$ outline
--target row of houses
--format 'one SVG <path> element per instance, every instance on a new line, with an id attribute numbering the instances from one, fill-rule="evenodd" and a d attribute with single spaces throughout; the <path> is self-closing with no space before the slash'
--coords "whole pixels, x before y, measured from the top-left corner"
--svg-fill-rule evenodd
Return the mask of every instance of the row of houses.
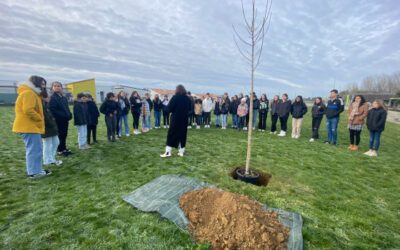
<path id="1" fill-rule="evenodd" d="M 117 94 L 122 91 L 130 95 L 133 91 L 137 91 L 141 97 L 148 93 L 152 99 L 157 94 L 162 98 L 167 95 L 170 99 L 174 94 L 176 90 L 172 90 L 153 88 L 155 89 L 139 88 L 128 85 L 105 85 L 97 84 L 94 78 L 88 79 L 64 84 L 64 92 L 70 102 L 73 102 L 74 98 L 76 98 L 77 94 L 82 92 L 89 93 L 93 96 L 93 98 L 97 103 L 101 103 L 105 100 L 107 93 L 112 92 L 115 94 Z M 17 83 L 12 81 L 0 81 L 0 105 L 13 105 L 17 97 Z M 206 93 L 199 94 L 191 94 L 195 97 L 200 98 L 205 98 Z M 214 94 L 210 94 L 214 99 L 218 96 Z"/>

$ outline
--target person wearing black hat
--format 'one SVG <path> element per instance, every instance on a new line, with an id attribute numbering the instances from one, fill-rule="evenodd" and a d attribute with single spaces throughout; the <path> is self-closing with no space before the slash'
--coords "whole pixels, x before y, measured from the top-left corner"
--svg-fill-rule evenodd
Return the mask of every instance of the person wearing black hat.
<path id="1" fill-rule="evenodd" d="M 330 98 L 328 101 L 325 113 L 326 113 L 327 122 L 328 140 L 324 143 L 329 144 L 336 145 L 337 143 L 337 129 L 339 121 L 340 113 L 344 111 L 344 104 L 342 99 L 338 97 L 338 90 L 334 89 L 330 91 Z"/>

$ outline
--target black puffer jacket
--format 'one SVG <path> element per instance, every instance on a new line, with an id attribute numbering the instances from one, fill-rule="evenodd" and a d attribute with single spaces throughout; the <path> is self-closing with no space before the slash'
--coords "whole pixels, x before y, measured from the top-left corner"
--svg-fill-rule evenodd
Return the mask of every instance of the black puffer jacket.
<path id="1" fill-rule="evenodd" d="M 229 100 L 227 101 L 224 102 L 224 100 L 221 104 L 221 113 L 224 114 L 228 114 L 230 106 L 230 104 Z"/>
<path id="2" fill-rule="evenodd" d="M 319 103 L 321 104 L 314 104 L 312 108 L 312 117 L 323 117 L 324 113 L 325 113 L 326 107 L 324 103 Z"/>
<path id="3" fill-rule="evenodd" d="M 260 103 L 259 99 L 255 99 L 254 101 L 253 99 L 253 110 L 258 110 L 260 107 Z"/>
<path id="4" fill-rule="evenodd" d="M 79 126 L 83 125 L 87 125 L 88 119 L 88 110 L 86 102 L 79 101 L 75 101 L 73 110 L 74 112 L 74 125 Z"/>
<path id="5" fill-rule="evenodd" d="M 88 112 L 88 125 L 97 125 L 98 123 L 98 118 L 100 115 L 99 111 L 95 102 L 93 101 L 89 101 L 87 102 Z"/>
<path id="6" fill-rule="evenodd" d="M 215 102 L 214 113 L 214 115 L 221 115 L 221 111 L 220 102 Z"/>
<path id="7" fill-rule="evenodd" d="M 154 111 L 158 111 L 158 112 L 162 111 L 163 107 L 162 101 L 159 99 L 154 99 L 153 102 L 154 107 Z"/>
<path id="8" fill-rule="evenodd" d="M 387 116 L 387 111 L 381 108 L 377 109 L 378 108 L 371 108 L 373 109 L 369 110 L 367 118 L 367 126 L 370 131 L 379 132 L 380 132 L 384 131 L 385 127 L 386 120 Z"/>
<path id="9" fill-rule="evenodd" d="M 112 100 L 105 100 L 102 104 L 100 108 L 100 112 L 104 114 L 106 116 L 110 116 L 110 114 L 116 115 L 119 109 L 118 104 L 116 101 Z"/>
<path id="10" fill-rule="evenodd" d="M 279 100 L 275 101 L 272 101 L 270 106 L 271 108 L 271 115 L 277 115 L 278 113 L 278 108 L 281 101 Z"/>
<path id="11" fill-rule="evenodd" d="M 303 118 L 304 114 L 306 114 L 308 110 L 308 109 L 305 103 L 303 102 L 294 102 L 291 107 L 291 113 L 293 118 Z"/>
<path id="12" fill-rule="evenodd" d="M 240 104 L 238 100 L 234 101 L 232 101 L 231 100 L 230 105 L 229 109 L 231 114 L 236 115 L 237 113 L 238 105 Z"/>
<path id="13" fill-rule="evenodd" d="M 278 115 L 281 117 L 285 117 L 283 116 L 289 115 L 289 114 L 291 111 L 291 107 L 292 103 L 291 100 L 286 100 L 288 101 L 284 102 L 283 101 L 278 104 Z"/>
<path id="14" fill-rule="evenodd" d="M 72 118 L 72 114 L 70 111 L 68 101 L 66 97 L 55 93 L 51 96 L 49 104 L 49 108 L 52 113 L 54 118 L 57 120 L 71 120 Z"/>
<path id="15" fill-rule="evenodd" d="M 45 125 L 45 134 L 41 134 L 42 138 L 46 138 L 56 136 L 58 135 L 58 129 L 55 118 L 54 118 L 52 113 L 49 108 L 49 104 L 45 102 L 43 104 L 44 117 Z"/>
<path id="16" fill-rule="evenodd" d="M 131 112 L 134 113 L 141 113 L 142 102 L 140 98 L 138 97 L 132 96 L 130 99 Z"/>

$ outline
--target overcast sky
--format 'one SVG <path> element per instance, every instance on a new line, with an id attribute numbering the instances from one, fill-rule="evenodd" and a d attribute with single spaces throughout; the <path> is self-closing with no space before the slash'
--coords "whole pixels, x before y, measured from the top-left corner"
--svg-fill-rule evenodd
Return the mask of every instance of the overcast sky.
<path id="1" fill-rule="evenodd" d="M 100 0 L 60 1 L 56 0 L 36 1 L 2 0 L 0 4 L 0 80 L 6 79 L 22 81 L 32 74 L 44 76 L 49 81 L 57 80 L 68 82 L 94 77 L 99 84 L 126 84 L 148 88 L 173 88 L 180 82 L 193 92 L 236 93 L 249 91 L 249 68 L 237 50 L 233 41 L 232 25 L 240 28 L 243 24 L 239 0 L 136 0 L 132 1 Z M 272 19 L 260 65 L 256 73 L 255 87 L 256 93 L 279 94 L 286 92 L 291 95 L 300 94 L 307 96 L 326 95 L 334 85 L 339 89 L 350 82 L 359 82 L 366 76 L 394 72 L 400 70 L 400 1 L 394 0 L 274 0 L 272 8 Z"/>

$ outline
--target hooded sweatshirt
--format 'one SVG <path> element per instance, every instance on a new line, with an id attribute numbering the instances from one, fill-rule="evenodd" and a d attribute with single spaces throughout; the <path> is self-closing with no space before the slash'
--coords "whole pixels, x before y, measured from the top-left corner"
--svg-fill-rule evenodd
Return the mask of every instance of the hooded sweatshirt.
<path id="1" fill-rule="evenodd" d="M 33 133 L 44 134 L 45 130 L 44 118 L 42 100 L 40 94 L 41 90 L 33 85 L 34 84 L 30 82 L 28 82 L 23 84 L 18 87 L 18 95 L 15 106 L 15 119 L 13 125 L 12 131 L 16 133 Z"/>

